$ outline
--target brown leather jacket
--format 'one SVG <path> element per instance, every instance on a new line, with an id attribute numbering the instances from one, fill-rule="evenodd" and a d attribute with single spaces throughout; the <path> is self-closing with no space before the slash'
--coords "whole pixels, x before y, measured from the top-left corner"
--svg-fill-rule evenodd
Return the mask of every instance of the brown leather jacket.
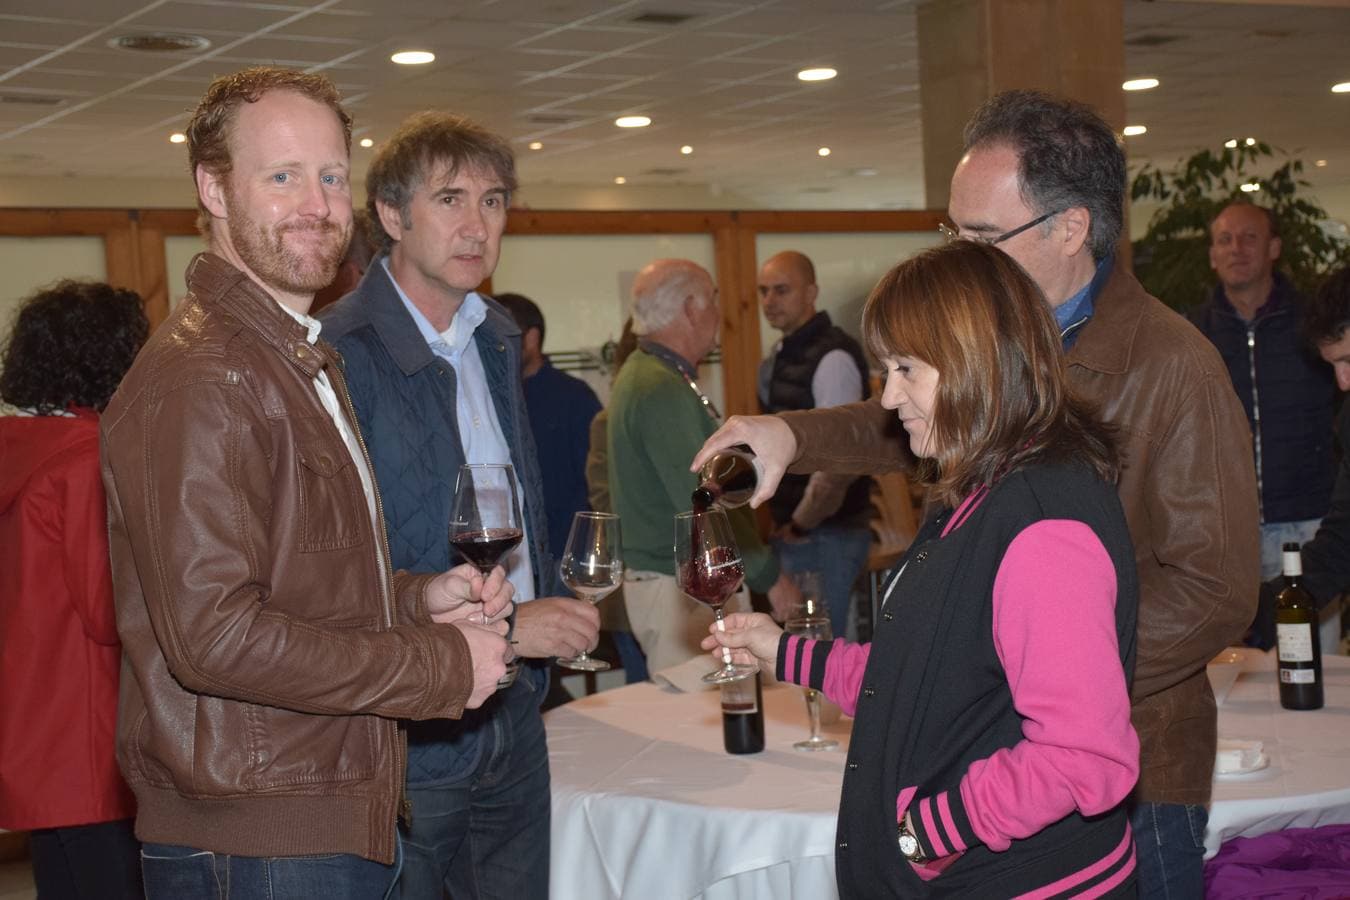
<path id="1" fill-rule="evenodd" d="M 1124 464 L 1118 488 L 1134 544 L 1140 579 L 1137 662 L 1134 676 L 1132 720 L 1141 740 L 1141 774 L 1135 796 L 1146 802 L 1205 804 L 1209 801 L 1216 742 L 1216 706 L 1205 672 L 1205 663 L 1226 646 L 1239 642 L 1254 613 L 1259 587 L 1259 534 L 1255 477 L 1249 428 L 1223 364 L 1211 344 L 1189 323 L 1148 294 L 1132 275 L 1117 266 L 1096 298 L 1094 312 L 1068 355 L 1069 378 L 1077 393 L 1097 404 L 1105 420 L 1116 425 Z M 904 466 L 910 458 L 895 416 L 873 401 L 830 409 L 782 414 L 797 438 L 799 454 L 792 471 L 829 470 L 874 474 Z"/>
<path id="2" fill-rule="evenodd" d="M 188 295 L 139 356 L 102 418 L 104 483 L 108 493 L 111 552 L 119 632 L 125 652 L 118 726 L 118 760 L 138 799 L 140 839 L 250 856 L 350 853 L 389 864 L 394 860 L 396 820 L 404 781 L 405 751 L 396 720 L 460 716 L 472 686 L 471 660 L 458 629 L 431 623 L 423 602 L 428 577 L 382 572 L 384 535 L 375 531 L 355 465 L 312 381 L 323 366 L 354 423 L 335 353 L 324 343 L 307 344 L 306 330 L 246 276 L 215 255 L 195 257 L 188 271 Z"/>

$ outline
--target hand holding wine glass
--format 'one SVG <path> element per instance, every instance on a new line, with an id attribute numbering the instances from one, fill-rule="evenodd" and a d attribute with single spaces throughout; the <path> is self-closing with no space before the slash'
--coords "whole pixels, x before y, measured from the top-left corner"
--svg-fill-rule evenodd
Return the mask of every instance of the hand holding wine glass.
<path id="1" fill-rule="evenodd" d="M 485 578 L 490 578 L 494 568 L 521 542 L 523 535 L 520 516 L 517 487 L 513 467 L 509 464 L 467 464 L 461 466 L 456 486 L 449 531 L 450 546 L 482 573 Z M 514 682 L 519 669 L 519 660 L 512 660 L 499 683 L 503 688 Z"/>
<path id="2" fill-rule="evenodd" d="M 724 628 L 722 606 L 739 588 L 744 578 L 744 566 L 726 514 L 720 509 L 714 508 L 708 510 L 678 513 L 675 517 L 675 559 L 677 584 L 686 595 L 711 607 L 714 611 L 718 628 Z M 759 667 L 732 662 L 730 651 L 724 651 L 722 667 L 703 676 L 703 682 L 711 684 L 722 684 L 753 676 Z"/>
<path id="3" fill-rule="evenodd" d="M 701 641 L 702 648 L 713 652 L 721 658 L 729 651 L 735 662 L 759 666 L 772 673 L 776 665 L 779 643 L 784 629 L 767 614 L 751 612 L 729 614 L 709 627 L 709 636 Z"/>
<path id="4" fill-rule="evenodd" d="M 502 619 L 511 612 L 514 587 L 506 578 L 504 570 L 495 566 L 486 577 L 473 564 L 462 564 L 438 575 L 427 584 L 425 595 L 425 606 L 433 621 L 444 624 L 461 621 L 482 625 Z"/>
<path id="5" fill-rule="evenodd" d="M 622 542 L 618 516 L 606 513 L 583 511 L 575 514 L 560 566 L 563 583 L 581 599 L 595 604 L 619 588 L 623 580 Z M 558 659 L 558 665 L 572 670 L 597 672 L 611 669 L 610 663 L 592 657 L 584 650 L 572 659 Z"/>

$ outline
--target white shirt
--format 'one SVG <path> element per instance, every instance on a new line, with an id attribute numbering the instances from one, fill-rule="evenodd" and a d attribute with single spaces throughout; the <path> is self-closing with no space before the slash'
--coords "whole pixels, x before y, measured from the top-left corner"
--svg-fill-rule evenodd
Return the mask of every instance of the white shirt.
<path id="1" fill-rule="evenodd" d="M 407 310 L 432 351 L 451 365 L 457 374 L 456 411 L 461 444 L 466 463 L 511 463 L 511 454 L 499 422 L 474 334 L 487 316 L 487 305 L 476 292 L 468 293 L 446 330 L 438 333 L 399 285 L 390 272 L 387 255 L 380 260 Z M 502 563 L 515 590 L 515 602 L 522 602 L 535 598 L 534 581 L 529 551 L 530 535 L 522 510 L 518 510 L 524 537 L 521 543 Z"/>

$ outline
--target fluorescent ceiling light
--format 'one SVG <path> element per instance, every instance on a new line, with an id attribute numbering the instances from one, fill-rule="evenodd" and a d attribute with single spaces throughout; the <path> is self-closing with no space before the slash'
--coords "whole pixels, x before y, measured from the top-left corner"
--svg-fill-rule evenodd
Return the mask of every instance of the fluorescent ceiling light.
<path id="1" fill-rule="evenodd" d="M 817 152 L 819 156 L 824 157 L 828 157 L 831 153 L 831 149 L 828 147 L 820 147 Z"/>
<path id="2" fill-rule="evenodd" d="M 543 147 L 543 143 L 539 141 L 530 142 L 528 146 L 530 150 L 541 150 Z"/>
<path id="3" fill-rule="evenodd" d="M 1241 191 L 1250 193 L 1251 192 L 1256 192 L 1262 190 L 1259 184 L 1255 182 L 1251 182 L 1240 185 Z"/>
<path id="4" fill-rule="evenodd" d="M 1238 141 L 1234 138 L 1227 141 L 1224 144 L 1225 148 L 1234 149 L 1238 146 Z"/>
<path id="5" fill-rule="evenodd" d="M 368 148 L 373 147 L 374 143 L 373 139 L 367 137 L 360 140 L 359 145 L 364 148 Z"/>
<path id="6" fill-rule="evenodd" d="M 690 145 L 683 145 L 680 149 L 680 153 L 683 155 L 689 155 L 693 153 L 694 148 Z"/>
<path id="7" fill-rule="evenodd" d="M 419 65 L 431 63 L 436 59 L 435 54 L 429 51 L 419 50 L 409 50 L 393 53 L 390 58 L 392 62 L 403 65 Z"/>
<path id="8" fill-rule="evenodd" d="M 1350 81 L 1335 84 L 1331 88 L 1332 93 L 1350 93 Z"/>
<path id="9" fill-rule="evenodd" d="M 176 132 L 169 135 L 169 142 L 176 144 L 180 144 L 186 142 L 186 137 L 184 133 Z"/>
<path id="10" fill-rule="evenodd" d="M 1152 89 L 1158 87 L 1160 82 L 1157 78 L 1151 77 L 1142 77 L 1125 81 L 1122 85 L 1123 90 L 1128 91 L 1140 91 Z"/>
<path id="11" fill-rule="evenodd" d="M 622 185 L 626 184 L 627 179 L 623 176 L 618 176 L 614 178 L 614 183 L 617 185 Z"/>
<path id="12" fill-rule="evenodd" d="M 620 117 L 615 120 L 615 125 L 622 128 L 636 128 L 645 127 L 651 124 L 651 118 L 641 115 L 630 115 Z"/>
<path id="13" fill-rule="evenodd" d="M 1126 136 L 1136 136 L 1144 134 L 1147 132 L 1147 127 L 1143 125 L 1127 125 L 1123 130 L 1123 134 Z"/>

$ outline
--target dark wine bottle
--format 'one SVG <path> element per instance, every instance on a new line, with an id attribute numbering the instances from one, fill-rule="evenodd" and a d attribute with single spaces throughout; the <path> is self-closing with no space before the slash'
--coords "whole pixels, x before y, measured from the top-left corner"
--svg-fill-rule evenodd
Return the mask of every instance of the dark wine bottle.
<path id="1" fill-rule="evenodd" d="M 744 754 L 761 752 L 765 745 L 765 739 L 761 677 L 757 672 L 752 678 L 746 678 L 721 685 L 722 718 L 725 750 L 731 754 Z"/>
<path id="2" fill-rule="evenodd" d="M 694 511 L 703 511 L 715 505 L 728 509 L 741 506 L 748 502 L 757 487 L 762 470 L 761 465 L 749 447 L 743 444 L 738 444 L 718 452 L 700 470 L 700 485 L 693 493 L 692 502 Z"/>
<path id="3" fill-rule="evenodd" d="M 1301 585 L 1302 567 L 1299 543 L 1285 543 L 1283 547 L 1283 566 L 1285 586 L 1277 598 L 1276 621 L 1280 703 L 1284 708 L 1296 710 L 1319 709 L 1324 705 L 1322 664 L 1318 628 L 1318 613 L 1312 598 Z"/>

